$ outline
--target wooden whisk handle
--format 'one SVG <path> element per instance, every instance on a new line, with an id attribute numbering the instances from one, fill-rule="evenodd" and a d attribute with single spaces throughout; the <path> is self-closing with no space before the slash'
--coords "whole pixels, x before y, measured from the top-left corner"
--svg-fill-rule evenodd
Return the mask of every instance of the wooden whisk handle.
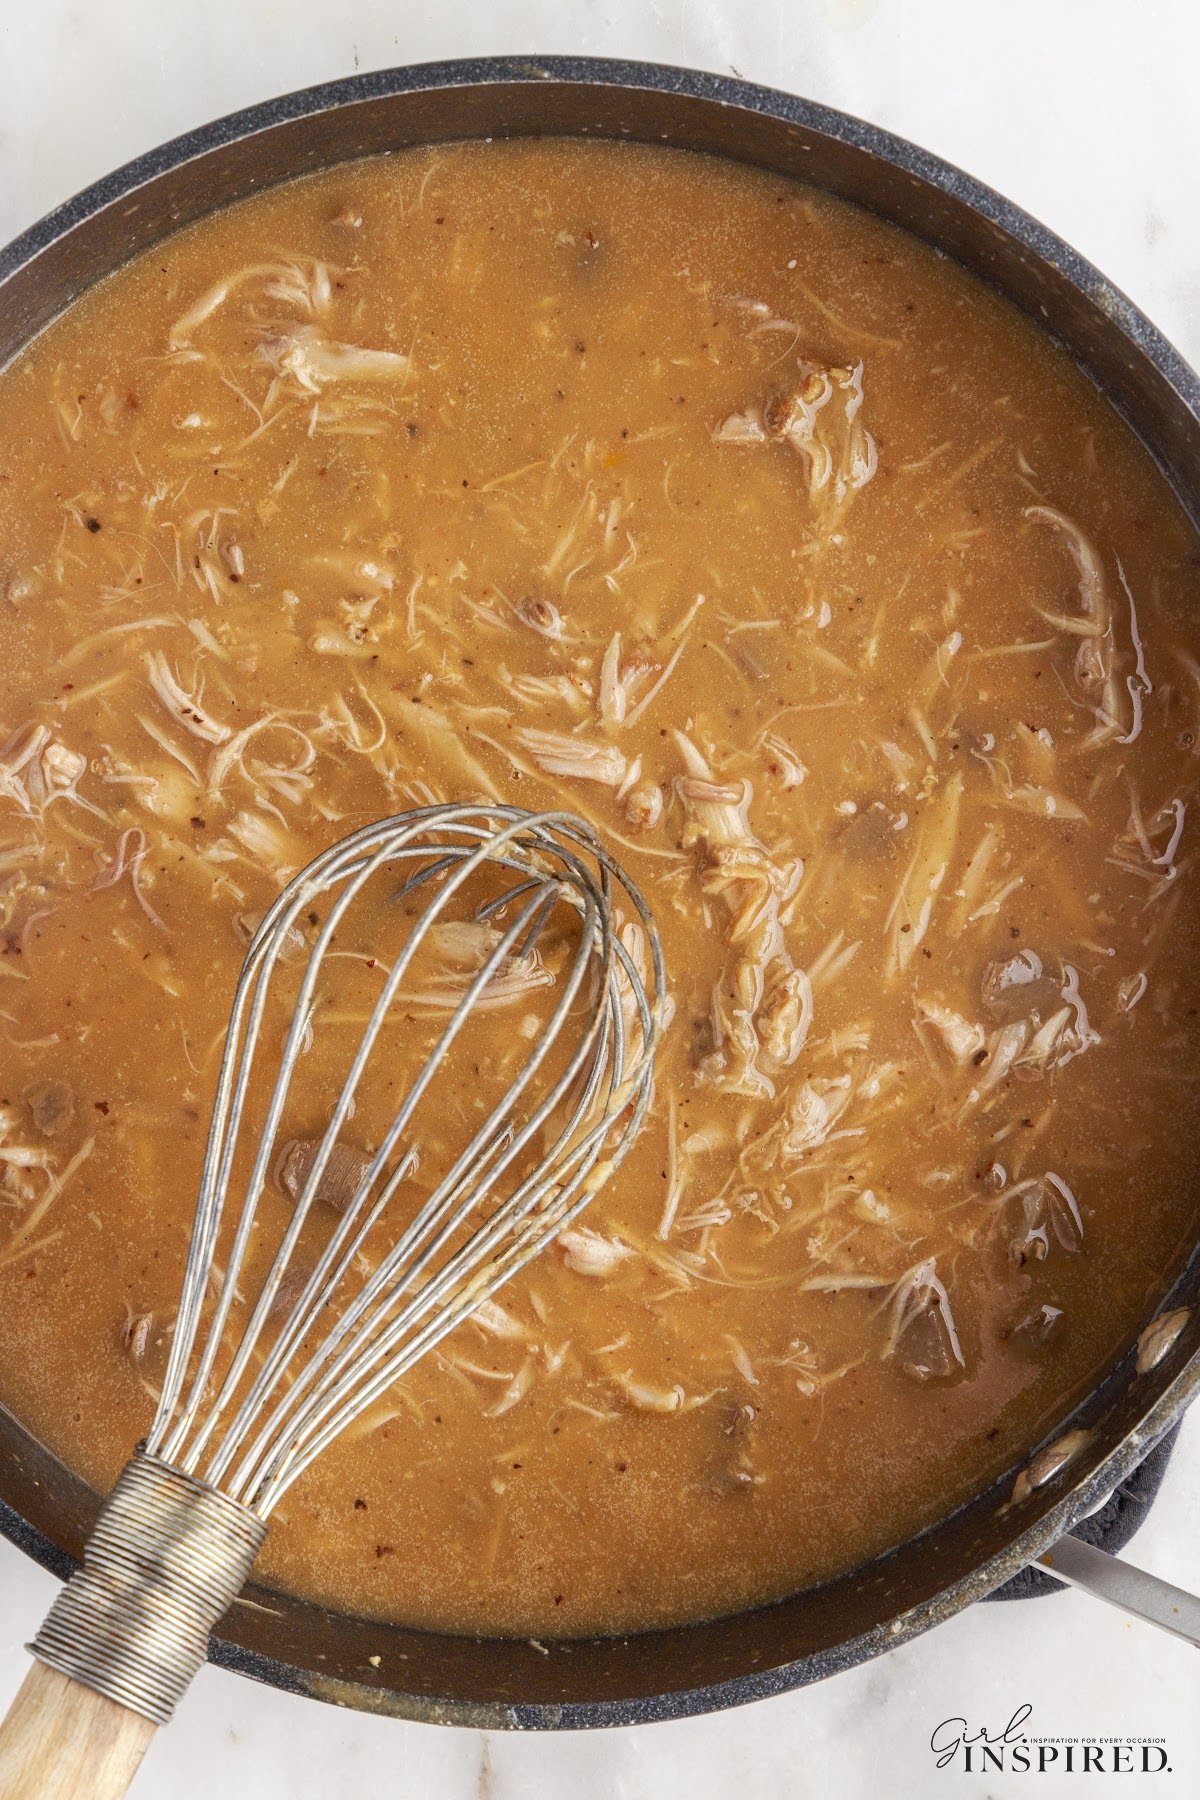
<path id="1" fill-rule="evenodd" d="M 0 1727 L 0 1800 L 122 1800 L 158 1727 L 153 1722 L 41 1663 L 35 1661 Z"/>

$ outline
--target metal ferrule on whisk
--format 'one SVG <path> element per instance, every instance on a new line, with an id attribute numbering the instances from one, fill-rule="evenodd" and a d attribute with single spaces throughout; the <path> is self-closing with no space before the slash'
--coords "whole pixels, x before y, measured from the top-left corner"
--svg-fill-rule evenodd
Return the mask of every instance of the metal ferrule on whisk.
<path id="1" fill-rule="evenodd" d="M 29 1649 L 40 1661 L 159 1725 L 165 1724 L 206 1657 L 209 1634 L 240 1591 L 266 1534 L 267 1524 L 239 1502 L 163 1462 L 140 1453 L 129 1462 L 103 1506 L 80 1567 L 56 1600 Z"/>

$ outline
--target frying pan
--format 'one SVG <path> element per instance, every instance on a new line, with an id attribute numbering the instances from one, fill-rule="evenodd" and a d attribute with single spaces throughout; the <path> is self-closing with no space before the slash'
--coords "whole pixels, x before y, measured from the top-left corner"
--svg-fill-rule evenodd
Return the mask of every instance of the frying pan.
<path id="1" fill-rule="evenodd" d="M 699 150 L 808 182 L 889 219 L 959 261 L 1035 318 L 1079 364 L 1138 433 L 1193 517 L 1200 488 L 1200 381 L 1146 318 L 1092 266 L 1027 215 L 951 166 L 897 138 L 823 106 L 726 78 L 642 63 L 529 57 L 423 65 L 356 77 L 269 101 L 174 140 L 90 187 L 0 252 L 0 365 L 92 284 L 179 227 L 279 182 L 371 153 L 464 138 L 555 135 L 620 139 Z M 662 1720 L 754 1700 L 828 1676 L 902 1643 L 998 1588 L 1098 1507 L 1174 1423 L 1200 1384 L 1200 1245 L 1156 1311 L 1188 1310 L 1182 1331 L 1157 1365 L 1138 1373 L 1135 1343 L 1044 1445 L 1029 1445 L 1025 1498 L 1011 1504 L 1017 1469 L 918 1537 L 843 1578 L 771 1605 L 693 1626 L 638 1635 L 534 1644 L 421 1631 L 355 1619 L 252 1585 L 212 1639 L 212 1661 L 292 1692 L 400 1717 L 497 1729 L 585 1727 Z M 98 1497 L 0 1408 L 0 1531 L 58 1576 L 69 1575 L 98 1509 Z"/>

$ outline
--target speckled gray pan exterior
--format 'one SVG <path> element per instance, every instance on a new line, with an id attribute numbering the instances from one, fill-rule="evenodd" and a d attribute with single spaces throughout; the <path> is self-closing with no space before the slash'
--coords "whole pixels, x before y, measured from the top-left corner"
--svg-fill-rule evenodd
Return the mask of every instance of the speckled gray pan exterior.
<path id="1" fill-rule="evenodd" d="M 1200 382 L 1175 351 L 1117 289 L 1066 245 L 1002 198 L 934 157 L 859 121 L 793 97 L 714 76 L 652 65 L 533 57 L 420 66 L 362 76 L 273 100 L 175 140 L 97 183 L 0 252 L 0 362 L 5 361 L 85 289 L 176 228 L 271 185 L 347 159 L 423 143 L 492 136 L 566 135 L 624 139 L 704 150 L 813 183 L 896 222 L 971 268 L 1045 325 L 1140 433 L 1194 517 L 1200 492 Z M 689 1628 L 628 1637 L 535 1645 L 446 1635 L 362 1622 L 254 1588 L 231 1610 L 212 1646 L 212 1660 L 268 1683 L 332 1702 L 414 1719 L 496 1728 L 585 1727 L 667 1719 L 757 1699 L 828 1676 L 915 1636 L 996 1588 L 1103 1500 L 1178 1416 L 1200 1384 L 1200 1255 L 1194 1256 L 1163 1305 L 1191 1307 L 1189 1322 L 1170 1356 L 1149 1374 L 1135 1374 L 1133 1347 L 1069 1422 L 1094 1430 L 1086 1449 L 1063 1473 L 1007 1509 L 1013 1475 L 918 1538 L 851 1576 L 761 1609 Z M 97 1508 L 96 1496 L 0 1411 L 0 1529 L 47 1568 L 67 1574 Z"/>

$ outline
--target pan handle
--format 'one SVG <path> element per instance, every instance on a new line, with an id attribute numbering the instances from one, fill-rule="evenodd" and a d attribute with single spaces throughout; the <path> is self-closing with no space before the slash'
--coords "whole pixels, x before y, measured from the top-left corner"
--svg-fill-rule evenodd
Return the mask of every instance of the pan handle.
<path id="1" fill-rule="evenodd" d="M 35 1661 L 0 1728 L 0 1800 L 122 1800 L 157 1729 L 151 1721 L 45 1665 Z"/>
<path id="2" fill-rule="evenodd" d="M 1033 1565 L 1065 1583 L 1079 1589 L 1200 1648 L 1200 1597 L 1189 1593 L 1160 1578 L 1150 1574 L 1075 1536 L 1064 1535 Z"/>

